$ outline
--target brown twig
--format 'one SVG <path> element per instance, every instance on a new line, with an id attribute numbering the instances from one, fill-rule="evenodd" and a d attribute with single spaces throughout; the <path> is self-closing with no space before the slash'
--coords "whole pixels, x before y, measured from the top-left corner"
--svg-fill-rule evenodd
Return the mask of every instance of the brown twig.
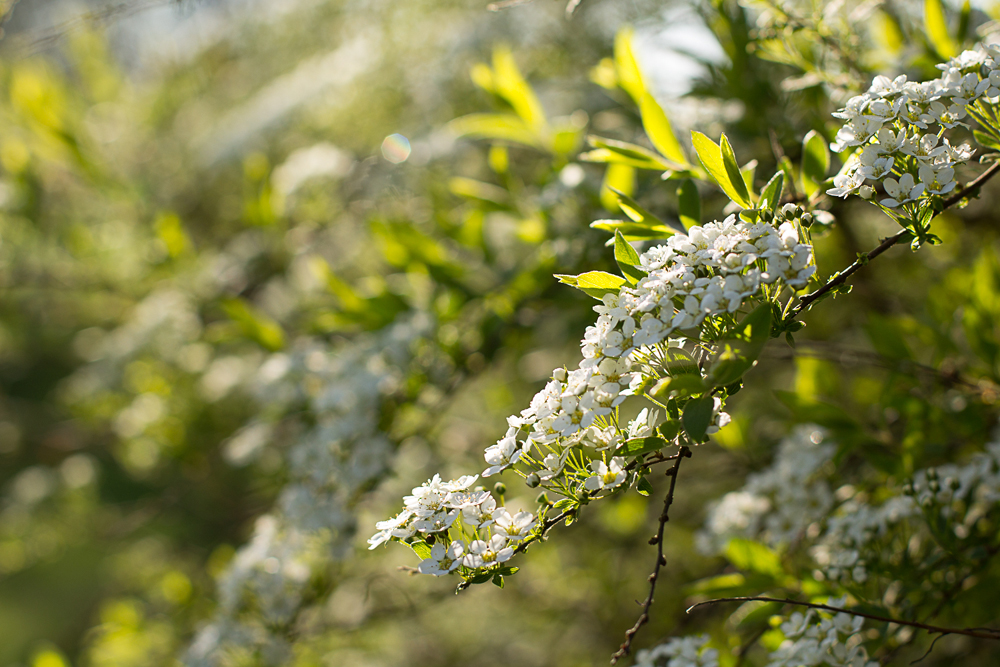
<path id="1" fill-rule="evenodd" d="M 657 555 L 653 571 L 649 577 L 649 592 L 645 601 L 642 605 L 642 612 L 632 627 L 625 634 L 625 640 L 616 653 L 611 656 L 611 665 L 616 664 L 619 659 L 629 654 L 634 637 L 643 625 L 649 621 L 649 611 L 653 603 L 654 595 L 660 571 L 666 560 L 663 554 L 663 549 L 665 526 L 669 519 L 668 513 L 673 501 L 675 488 L 680 464 L 683 459 L 691 456 L 691 450 L 684 445 L 676 456 L 674 464 L 667 472 L 671 479 L 668 492 L 664 501 L 664 507 L 659 519 L 658 531 L 649 544 L 657 546 Z"/>
<path id="2" fill-rule="evenodd" d="M 871 260 L 882 254 L 910 233 L 907 229 L 901 231 L 883 240 L 877 247 L 865 254 L 845 269 L 832 277 L 821 287 L 815 291 L 800 298 L 799 302 L 790 312 L 788 318 L 792 319 L 796 317 L 804 310 L 808 309 L 811 305 L 836 287 L 845 283 L 848 278 L 866 265 Z M 996 162 L 989 168 L 954 195 L 943 201 L 942 211 L 955 205 L 970 195 L 1000 171 L 1000 162 Z"/>
<path id="3" fill-rule="evenodd" d="M 983 639 L 1000 640 L 1000 630 L 982 630 L 949 628 L 931 625 L 914 621 L 909 621 L 881 616 L 823 604 L 812 603 L 784 598 L 775 598 L 763 596 L 741 596 L 735 597 L 717 598 L 696 603 L 687 609 L 687 613 L 698 607 L 722 602 L 751 601 L 774 602 L 808 607 L 838 613 L 844 613 L 877 621 L 912 627 L 925 630 L 932 633 L 959 634 Z"/>

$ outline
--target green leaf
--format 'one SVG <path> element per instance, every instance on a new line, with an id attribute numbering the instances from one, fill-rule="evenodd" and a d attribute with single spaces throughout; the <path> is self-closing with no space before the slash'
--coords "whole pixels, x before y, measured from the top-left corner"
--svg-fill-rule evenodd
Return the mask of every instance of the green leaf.
<path id="1" fill-rule="evenodd" d="M 639 255 L 635 249 L 627 242 L 621 232 L 616 230 L 615 235 L 615 255 L 616 261 L 623 274 L 630 283 L 634 285 L 640 280 L 648 275 L 647 272 L 639 268 L 641 263 Z"/>
<path id="2" fill-rule="evenodd" d="M 276 351 L 282 349 L 285 344 L 285 337 L 283 328 L 274 320 L 250 305 L 247 301 L 237 298 L 224 300 L 221 305 L 223 309 L 229 318 L 238 325 L 244 336 L 270 351 Z"/>
<path id="3" fill-rule="evenodd" d="M 633 199 L 623 192 L 620 191 L 615 188 L 611 188 L 614 193 L 618 198 L 618 203 L 619 207 L 631 220 L 640 225 L 649 226 L 664 225 L 663 221 L 640 205 Z"/>
<path id="4" fill-rule="evenodd" d="M 779 556 L 767 546 L 757 542 L 741 538 L 736 538 L 729 541 L 725 550 L 725 556 L 732 564 L 741 570 L 752 572 L 776 578 L 780 577 L 784 574 Z"/>
<path id="5" fill-rule="evenodd" d="M 492 578 L 492 583 L 498 587 L 502 589 L 504 586 L 504 578 L 501 574 L 497 573 Z"/>
<path id="6" fill-rule="evenodd" d="M 686 595 L 707 595 L 713 597 L 742 595 L 761 590 L 748 584 L 747 577 L 741 573 L 728 573 L 711 577 L 695 582 L 684 589 Z"/>
<path id="7" fill-rule="evenodd" d="M 612 233 L 619 231 L 624 235 L 626 241 L 641 241 L 666 238 L 674 234 L 678 231 L 666 225 L 653 225 L 649 226 L 628 221 L 614 220 L 598 220 L 590 224 L 591 228 L 598 229 Z"/>
<path id="8" fill-rule="evenodd" d="M 714 398 L 710 395 L 705 395 L 689 401 L 683 410 L 682 421 L 685 432 L 695 442 L 703 442 L 707 439 L 706 431 L 711 424 L 714 410 Z"/>
<path id="9" fill-rule="evenodd" d="M 735 382 L 754 366 L 764 346 L 770 338 L 772 318 L 772 311 L 769 303 L 764 303 L 757 307 L 729 332 L 726 339 L 720 341 L 718 350 L 705 378 L 706 383 L 712 386 L 726 386 Z"/>
<path id="10" fill-rule="evenodd" d="M 462 197 L 500 205 L 508 204 L 509 198 L 507 190 L 492 184 L 465 177 L 454 177 L 448 180 L 449 190 L 456 195 Z"/>
<path id="11" fill-rule="evenodd" d="M 425 542 L 421 540 L 409 543 L 409 545 L 416 555 L 422 560 L 430 558 L 432 549 L 433 548 Z"/>
<path id="12" fill-rule="evenodd" d="M 523 119 L 513 114 L 506 114 L 476 113 L 457 118 L 448 123 L 446 127 L 450 132 L 460 137 L 485 139 L 505 141 L 524 145 L 536 148 L 543 148 L 533 129 L 527 125 Z"/>
<path id="13" fill-rule="evenodd" d="M 811 197 L 820 189 L 830 165 L 830 157 L 827 142 L 818 132 L 812 130 L 805 135 L 803 142 L 803 148 L 801 172 L 801 186 L 807 197 Z"/>
<path id="14" fill-rule="evenodd" d="M 750 202 L 743 196 L 731 179 L 724 160 L 721 147 L 705 135 L 696 131 L 691 131 L 692 142 L 701 163 L 709 174 L 723 190 L 729 198 L 744 208 L 750 208 Z M 738 180 L 744 192 L 746 187 L 740 176 Z M 738 166 L 735 171 L 738 175 Z"/>
<path id="15" fill-rule="evenodd" d="M 953 58 L 957 53 L 957 48 L 949 34 L 943 7 L 940 0 L 925 0 L 924 6 L 925 12 L 925 27 L 927 35 L 934 48 L 942 59 Z"/>
<path id="16" fill-rule="evenodd" d="M 600 201 L 607 210 L 614 211 L 618 210 L 621 195 L 629 196 L 633 193 L 635 186 L 635 171 L 633 167 L 622 164 L 613 163 L 608 165 L 600 191 Z"/>
<path id="17" fill-rule="evenodd" d="M 974 137 L 977 142 L 984 146 L 1000 151 L 1000 140 L 995 136 L 979 130 L 973 130 Z"/>
<path id="18" fill-rule="evenodd" d="M 776 212 L 780 206 L 784 180 L 784 174 L 779 170 L 768 182 L 764 187 L 762 191 L 759 203 L 767 202 L 768 206 L 772 213 Z"/>
<path id="19" fill-rule="evenodd" d="M 504 576 L 509 576 L 514 574 L 519 571 L 519 567 L 511 567 L 501 567 L 497 570 L 497 574 Z"/>
<path id="20" fill-rule="evenodd" d="M 699 364 L 688 352 L 681 348 L 668 348 L 662 355 L 661 364 L 668 375 L 675 376 L 690 374 L 701 376 Z"/>
<path id="21" fill-rule="evenodd" d="M 740 169 L 741 176 L 750 196 L 750 199 L 753 200 L 755 173 L 759 162 L 755 159 L 743 165 Z"/>
<path id="22" fill-rule="evenodd" d="M 684 180 L 677 186 L 678 208 L 679 219 L 686 229 L 689 230 L 694 226 L 700 225 L 701 221 L 701 200 L 695 182 L 689 178 Z"/>
<path id="23" fill-rule="evenodd" d="M 610 163 L 626 165 L 639 169 L 658 171 L 666 171 L 670 168 L 666 164 L 659 160 L 651 159 L 647 157 L 637 157 L 623 152 L 605 148 L 598 148 L 580 154 L 577 158 L 581 161 L 595 163 Z"/>
<path id="24" fill-rule="evenodd" d="M 562 283 L 571 285 L 599 300 L 606 294 L 618 294 L 620 287 L 626 283 L 625 278 L 601 271 L 592 271 L 576 276 L 558 274 L 554 276 Z"/>
<path id="25" fill-rule="evenodd" d="M 521 119 L 538 135 L 544 135 L 547 128 L 547 122 L 543 108 L 534 93 L 521 74 L 510 50 L 507 46 L 502 45 L 495 48 L 493 54 L 493 81 L 497 94 L 507 100 Z"/>
<path id="26" fill-rule="evenodd" d="M 632 98 L 639 105 L 645 92 L 640 70 L 634 57 L 632 47 L 633 31 L 631 27 L 627 26 L 620 29 L 616 35 L 614 45 L 614 61 L 619 84 Z"/>
<path id="27" fill-rule="evenodd" d="M 725 134 L 722 134 L 720 142 L 721 152 L 725 168 L 730 181 L 742 199 L 737 201 L 747 202 L 744 208 L 748 208 L 751 200 L 746 181 L 736 159 L 734 152 Z"/>
<path id="28" fill-rule="evenodd" d="M 684 165 L 672 163 L 656 153 L 636 144 L 599 137 L 595 135 L 588 135 L 587 141 L 595 150 L 582 154 L 579 158 L 584 161 L 597 162 L 614 162 L 625 164 L 638 168 L 659 171 L 681 171 L 685 169 Z"/>
<path id="29" fill-rule="evenodd" d="M 703 380 L 700 375 L 692 374 L 684 374 L 672 377 L 664 378 L 658 381 L 650 390 L 649 395 L 657 399 L 678 398 L 701 393 L 707 390 L 708 387 Z"/>
<path id="30" fill-rule="evenodd" d="M 648 480 L 643 476 L 638 479 L 636 486 L 636 490 L 640 495 L 648 497 L 652 491 L 652 486 Z"/>
<path id="31" fill-rule="evenodd" d="M 636 456 L 660 450 L 670 444 L 661 438 L 657 437 L 646 437 L 644 438 L 637 438 L 625 441 L 616 452 L 616 455 L 629 456 Z"/>
<path id="32" fill-rule="evenodd" d="M 671 123 L 662 108 L 647 91 L 642 97 L 639 105 L 643 126 L 655 148 L 663 155 L 673 162 L 679 165 L 688 166 L 688 160 L 672 129 Z"/>

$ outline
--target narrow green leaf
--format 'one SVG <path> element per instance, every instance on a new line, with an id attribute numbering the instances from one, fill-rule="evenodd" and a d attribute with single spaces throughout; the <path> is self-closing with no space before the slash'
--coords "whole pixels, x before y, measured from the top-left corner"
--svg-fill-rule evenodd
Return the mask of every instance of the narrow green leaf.
<path id="1" fill-rule="evenodd" d="M 666 171 L 684 171 L 685 167 L 683 164 L 675 164 L 657 153 L 637 144 L 609 139 L 588 134 L 587 139 L 588 144 L 597 149 L 605 149 L 617 155 L 614 159 L 606 157 L 598 150 L 590 152 L 584 155 L 595 155 L 587 161 L 604 161 L 629 160 L 636 163 L 632 166 L 646 165 L 638 168 Z"/>
<path id="2" fill-rule="evenodd" d="M 827 143 L 821 134 L 813 130 L 805 135 L 802 146 L 801 185 L 803 191 L 807 197 L 811 197 L 820 189 L 830 165 L 830 157 Z"/>
<path id="3" fill-rule="evenodd" d="M 630 221 L 614 220 L 598 220 L 590 224 L 591 228 L 598 229 L 612 233 L 620 230 L 627 241 L 642 241 L 667 238 L 679 231 L 665 225 L 655 225 L 647 226 Z"/>
<path id="4" fill-rule="evenodd" d="M 751 201 L 747 186 L 733 150 L 725 134 L 722 134 L 720 141 L 721 152 L 725 168 L 730 181 L 740 198 L 737 203 L 745 202 L 743 208 L 748 208 Z"/>
<path id="5" fill-rule="evenodd" d="M 690 400 L 684 408 L 682 422 L 685 432 L 695 442 L 703 442 L 706 438 L 707 429 L 711 425 L 714 408 L 714 398 L 710 395 L 705 395 L 697 398 Z"/>
<path id="6" fill-rule="evenodd" d="M 613 187 L 611 189 L 618 198 L 618 204 L 621 209 L 633 222 L 646 226 L 664 225 L 663 221 L 640 205 L 633 199 L 625 193 Z"/>
<path id="7" fill-rule="evenodd" d="M 721 147 L 705 135 L 693 130 L 691 134 L 693 145 L 701 163 L 709 174 L 723 190 L 729 198 L 744 208 L 749 208 L 750 204 L 739 192 L 730 177 L 723 159 Z M 745 187 L 740 176 L 739 181 L 745 191 Z"/>
<path id="8" fill-rule="evenodd" d="M 464 177 L 453 177 L 448 182 L 449 191 L 456 195 L 462 197 L 500 205 L 506 204 L 510 199 L 507 190 L 498 186 L 473 179 Z"/>
<path id="9" fill-rule="evenodd" d="M 957 49 L 955 44 L 948 32 L 947 24 L 941 0 L 925 0 L 924 6 L 925 12 L 925 27 L 928 38 L 936 51 L 943 59 L 953 58 L 957 54 Z"/>
<path id="10" fill-rule="evenodd" d="M 759 202 L 767 201 L 769 209 L 773 212 L 776 212 L 780 206 L 784 180 L 784 174 L 779 170 L 768 182 L 763 189 Z"/>
<path id="11" fill-rule="evenodd" d="M 637 252 L 625 239 L 622 233 L 616 230 L 615 235 L 615 254 L 616 262 L 627 280 L 634 285 L 638 283 L 641 279 L 647 276 L 647 272 L 639 268 L 641 264 L 640 258 Z"/>
<path id="12" fill-rule="evenodd" d="M 956 35 L 956 42 L 960 44 L 964 43 L 968 37 L 970 28 L 972 7 L 970 0 L 964 0 L 960 12 L 959 26 Z"/>
<path id="13" fill-rule="evenodd" d="M 498 140 L 521 144 L 537 148 L 542 148 L 539 140 L 534 131 L 518 115 L 510 114 L 475 113 L 457 118 L 447 124 L 447 130 L 460 137 Z"/>
<path id="14" fill-rule="evenodd" d="M 701 200 L 695 182 L 689 178 L 684 180 L 679 184 L 677 189 L 678 205 L 678 212 L 681 222 L 687 230 L 694 226 L 700 225 L 701 221 Z"/>
<path id="15" fill-rule="evenodd" d="M 504 578 L 501 574 L 497 573 L 492 578 L 492 583 L 502 589 L 504 586 Z"/>
<path id="16" fill-rule="evenodd" d="M 637 438 L 625 441 L 616 452 L 616 455 L 629 456 L 636 456 L 657 451 L 671 444 L 658 437 L 647 437 L 645 438 Z"/>
<path id="17" fill-rule="evenodd" d="M 633 167 L 626 165 L 613 163 L 608 165 L 600 191 L 600 201 L 606 210 L 615 211 L 619 208 L 620 194 L 629 196 L 634 192 L 635 184 L 635 171 Z"/>
<path id="18" fill-rule="evenodd" d="M 754 159 L 744 165 L 739 169 L 744 183 L 749 193 L 751 201 L 754 199 L 754 182 L 756 169 L 758 165 L 758 161 Z"/>
<path id="19" fill-rule="evenodd" d="M 633 99 L 639 105 L 645 91 L 641 73 L 633 54 L 632 43 L 634 33 L 631 27 L 627 26 L 620 29 L 616 35 L 614 45 L 614 61 L 619 84 Z"/>
<path id="20" fill-rule="evenodd" d="M 688 160 L 674 133 L 670 122 L 662 108 L 648 92 L 642 96 L 639 106 L 644 129 L 657 150 L 671 161 L 684 166 L 688 166 Z"/>
<path id="21" fill-rule="evenodd" d="M 544 134 L 547 128 L 547 123 L 544 111 L 542 106 L 532 89 L 524 79 L 509 48 L 505 44 L 495 48 L 493 54 L 493 83 L 498 94 L 509 102 L 512 108 L 536 134 Z"/>

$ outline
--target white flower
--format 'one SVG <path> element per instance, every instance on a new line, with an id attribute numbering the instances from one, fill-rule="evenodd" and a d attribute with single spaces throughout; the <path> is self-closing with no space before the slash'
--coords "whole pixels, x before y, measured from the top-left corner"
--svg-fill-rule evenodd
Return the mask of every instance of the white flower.
<path id="1" fill-rule="evenodd" d="M 487 492 L 483 491 L 481 496 L 472 499 L 479 502 L 471 502 L 463 506 L 461 510 L 464 522 L 471 527 L 476 528 L 485 528 L 493 523 L 492 515 L 497 506 L 495 498 Z"/>
<path id="2" fill-rule="evenodd" d="M 531 513 L 523 511 L 519 512 L 512 517 L 506 508 L 502 507 L 496 510 L 493 514 L 493 518 L 495 522 L 494 531 L 503 535 L 511 541 L 519 541 L 527 537 L 530 532 L 536 524 L 535 518 Z"/>
<path id="3" fill-rule="evenodd" d="M 512 547 L 505 547 L 507 540 L 503 535 L 498 534 L 492 536 L 488 541 L 476 540 L 469 545 L 469 553 L 464 557 L 463 563 L 466 567 L 477 568 L 487 567 L 495 563 L 505 562 L 511 558 L 514 551 Z"/>
<path id="4" fill-rule="evenodd" d="M 587 478 L 584 484 L 584 488 L 591 492 L 595 492 L 604 489 L 610 489 L 619 486 L 625 479 L 625 473 L 623 469 L 624 462 L 624 458 L 620 457 L 613 457 L 609 465 L 602 461 L 596 460 L 591 462 L 591 469 L 595 474 Z"/>
<path id="5" fill-rule="evenodd" d="M 490 466 L 482 474 L 483 477 L 488 477 L 504 470 L 514 464 L 522 456 L 522 450 L 518 448 L 516 440 L 512 437 L 505 437 L 492 446 L 486 449 L 484 458 Z"/>
<path id="6" fill-rule="evenodd" d="M 464 544 L 458 541 L 453 541 L 447 548 L 442 544 L 438 543 L 432 547 L 430 557 L 422 561 L 418 567 L 418 571 L 423 574 L 428 574 L 436 576 L 444 576 L 456 570 L 462 563 L 464 548 Z"/>
<path id="7" fill-rule="evenodd" d="M 906 173 L 898 180 L 891 178 L 887 178 L 883 183 L 885 189 L 889 197 L 881 201 L 882 205 L 893 208 L 914 200 L 922 194 L 925 187 L 923 184 L 916 184 L 912 174 Z"/>
<path id="8" fill-rule="evenodd" d="M 925 164 L 920 167 L 918 172 L 921 182 L 925 187 L 927 193 L 942 195 L 948 193 L 956 187 L 956 183 L 954 180 L 954 169 L 950 167 L 945 167 L 937 169 L 930 165 Z"/>
<path id="9" fill-rule="evenodd" d="M 845 197 L 856 192 L 864 183 L 867 177 L 865 173 L 859 168 L 834 176 L 834 188 L 828 189 L 825 193 L 831 196 L 841 197 Z"/>

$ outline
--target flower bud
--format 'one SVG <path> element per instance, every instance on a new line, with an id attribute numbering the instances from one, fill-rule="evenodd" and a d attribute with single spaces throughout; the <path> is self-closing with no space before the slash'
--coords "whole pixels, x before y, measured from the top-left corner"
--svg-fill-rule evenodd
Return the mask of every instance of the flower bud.
<path id="1" fill-rule="evenodd" d="M 540 480 L 539 476 L 535 473 L 531 473 L 526 477 L 525 481 L 526 485 L 530 488 L 535 488 L 540 485 Z"/>
<path id="2" fill-rule="evenodd" d="M 501 497 L 505 495 L 507 490 L 505 485 L 501 482 L 497 482 L 493 488 L 493 495 L 497 496 L 501 496 Z"/>
<path id="3" fill-rule="evenodd" d="M 875 191 L 873 187 L 867 185 L 863 185 L 860 189 L 859 193 L 862 198 L 866 200 L 870 200 L 875 196 Z"/>

